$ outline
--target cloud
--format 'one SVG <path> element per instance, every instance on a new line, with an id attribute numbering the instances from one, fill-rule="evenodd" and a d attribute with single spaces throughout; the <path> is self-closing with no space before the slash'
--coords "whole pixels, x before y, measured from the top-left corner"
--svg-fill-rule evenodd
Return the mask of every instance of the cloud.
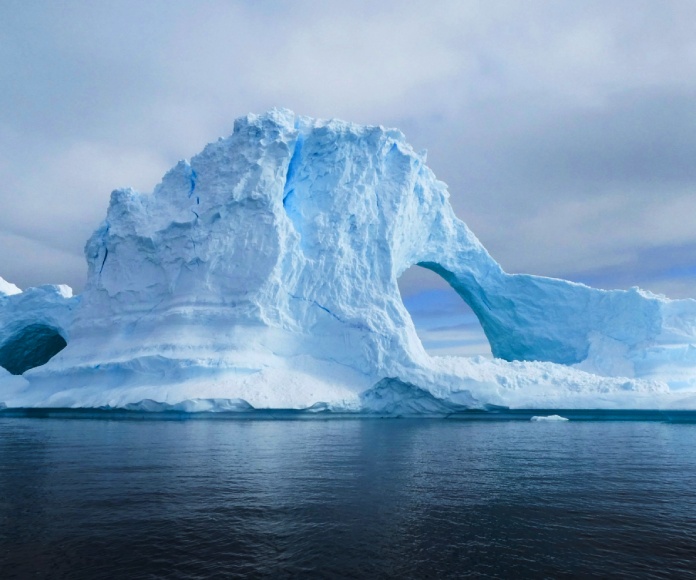
<path id="1" fill-rule="evenodd" d="M 413 1 L 182 2 L 167 1 L 100 3 L 5 0 L 0 6 L 0 158 L 0 236 L 31 241 L 0 254 L 0 275 L 26 284 L 66 279 L 79 290 L 85 271 L 75 267 L 86 238 L 104 216 L 110 190 L 127 184 L 148 192 L 176 160 L 196 154 L 206 142 L 230 133 L 235 116 L 285 105 L 302 114 L 401 127 L 417 149 L 428 147 L 430 167 L 450 186 L 454 208 L 506 269 L 592 281 L 602 287 L 640 285 L 696 296 L 690 285 L 696 235 L 692 233 L 696 165 L 691 161 L 696 147 L 696 4 L 666 0 L 567 3 L 445 0 L 427 5 Z M 406 294 L 445 286 L 436 278 L 407 273 L 401 282 Z"/>
<path id="2" fill-rule="evenodd" d="M 44 284 L 48 278 L 54 284 L 70 283 L 71 280 L 81 280 L 84 275 L 83 271 L 86 267 L 83 260 L 80 256 L 57 249 L 50 244 L 10 233 L 0 231 L 0 246 L 2 254 L 3 273 L 11 280 L 21 281 L 18 285 L 23 289 Z M 31 268 L 27 268 L 27 260 L 31 260 Z"/>

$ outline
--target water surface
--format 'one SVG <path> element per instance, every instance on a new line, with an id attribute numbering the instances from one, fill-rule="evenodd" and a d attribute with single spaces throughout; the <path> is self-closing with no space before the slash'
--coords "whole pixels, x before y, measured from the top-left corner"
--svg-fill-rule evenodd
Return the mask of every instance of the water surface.
<path id="1" fill-rule="evenodd" d="M 635 421 L 571 421 L 564 423 L 535 423 L 527 421 L 456 421 L 437 419 L 253 420 L 181 421 L 35 418 L 0 417 L 0 576 L 65 578 L 349 577 L 609 577 L 686 577 L 696 571 L 696 424 Z"/>

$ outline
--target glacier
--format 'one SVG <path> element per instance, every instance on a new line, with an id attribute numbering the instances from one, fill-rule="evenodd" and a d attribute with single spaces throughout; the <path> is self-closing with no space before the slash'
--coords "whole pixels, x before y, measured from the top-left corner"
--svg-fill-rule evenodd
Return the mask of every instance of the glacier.
<path id="1" fill-rule="evenodd" d="M 232 135 L 207 145 L 201 153 L 171 169 L 150 195 L 123 188 L 112 193 L 106 218 L 86 243 L 87 284 L 77 297 L 65 286 L 32 287 L 23 292 L 0 278 L 0 403 L 7 407 L 96 407 L 194 411 L 280 409 L 393 414 L 440 414 L 499 406 L 518 408 L 696 408 L 696 299 L 673 300 L 638 289 L 605 291 L 558 279 L 506 273 L 452 209 L 447 188 L 426 165 L 426 154 L 414 151 L 399 130 L 298 116 L 285 109 L 237 119 Z M 475 312 L 491 345 L 494 359 L 430 356 L 424 350 L 398 288 L 399 275 L 414 264 L 439 274 Z"/>

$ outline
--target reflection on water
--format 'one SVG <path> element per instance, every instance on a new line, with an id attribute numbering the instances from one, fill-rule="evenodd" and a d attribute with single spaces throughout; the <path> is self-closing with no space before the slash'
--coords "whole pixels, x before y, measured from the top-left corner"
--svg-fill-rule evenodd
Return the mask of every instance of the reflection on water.
<path id="1" fill-rule="evenodd" d="M 1 418 L 0 423 L 0 568 L 2 577 L 166 577 L 188 578 L 250 576 L 427 577 L 478 575 L 523 576 L 652 575 L 656 577 L 690 574 L 696 567 L 696 425 L 635 422 L 471 422 L 435 420 L 199 421 L 127 421 Z"/>

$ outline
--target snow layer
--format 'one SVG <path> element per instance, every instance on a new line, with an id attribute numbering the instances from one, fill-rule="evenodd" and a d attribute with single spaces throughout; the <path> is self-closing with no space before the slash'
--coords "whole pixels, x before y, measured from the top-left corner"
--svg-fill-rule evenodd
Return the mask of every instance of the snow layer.
<path id="1" fill-rule="evenodd" d="M 66 338 L 68 346 L 46 364 L 23 373 L 23 383 L 0 376 L 0 400 L 9 406 L 116 407 L 237 408 L 241 401 L 256 408 L 324 409 L 404 414 L 441 413 L 489 404 L 522 407 L 652 407 L 692 405 L 696 379 L 696 300 L 671 300 L 638 290 L 604 291 L 560 280 L 505 273 L 450 207 L 447 190 L 397 130 L 297 117 L 286 109 L 237 119 L 232 136 L 208 145 L 199 155 L 176 165 L 150 195 L 128 189 L 113 191 L 106 219 L 87 242 L 88 282 L 79 300 L 64 296 L 60 308 L 46 296 L 45 307 L 0 297 L 0 347 L 9 335 L 1 320 L 39 319 L 44 311 L 64 312 L 50 323 Z M 415 263 L 440 274 L 475 311 L 490 342 L 495 360 L 427 356 L 398 291 L 398 276 Z"/>
<path id="2" fill-rule="evenodd" d="M 21 289 L 15 285 L 8 282 L 1 277 L 0 278 L 0 296 L 6 295 L 12 295 L 16 294 L 21 293 Z"/>

